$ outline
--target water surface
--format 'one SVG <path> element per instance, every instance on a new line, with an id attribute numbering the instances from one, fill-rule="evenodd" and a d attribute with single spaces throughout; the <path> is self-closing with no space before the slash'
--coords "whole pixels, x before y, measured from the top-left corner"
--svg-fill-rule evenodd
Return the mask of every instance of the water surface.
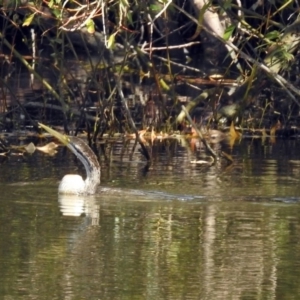
<path id="1" fill-rule="evenodd" d="M 0 287 L 0 298 L 7 299 L 297 299 L 300 292 L 300 255 L 299 232 L 300 228 L 299 167 L 299 141 L 281 141 L 264 145 L 260 140 L 244 141 L 230 150 L 235 160 L 233 165 L 224 164 L 211 167 L 189 164 L 197 155 L 179 143 L 157 146 L 155 160 L 150 170 L 145 171 L 145 163 L 136 148 L 131 160 L 131 148 L 125 149 L 119 144 L 114 146 L 106 160 L 101 155 L 102 173 L 102 186 L 96 196 L 82 197 L 57 197 L 58 181 L 64 174 L 74 172 L 83 174 L 82 167 L 69 152 L 61 148 L 56 156 L 52 157 L 39 153 L 24 157 L 14 156 L 1 163 L 0 182 L 0 272 L 2 280 Z"/>

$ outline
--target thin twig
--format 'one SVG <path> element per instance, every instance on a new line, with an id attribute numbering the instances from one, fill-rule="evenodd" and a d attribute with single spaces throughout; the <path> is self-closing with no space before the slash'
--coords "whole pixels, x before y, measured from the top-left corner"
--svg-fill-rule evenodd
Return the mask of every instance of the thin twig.
<path id="1" fill-rule="evenodd" d="M 291 90 L 300 97 L 300 90 L 299 90 L 289 82 L 286 80 L 281 76 L 273 71 L 267 66 L 263 63 L 261 63 L 257 61 L 236 47 L 232 42 L 224 40 L 223 38 L 219 36 L 214 32 L 203 25 L 201 25 L 204 30 L 229 47 L 238 53 L 239 53 L 240 57 L 252 63 L 264 71 L 269 75 L 280 85 L 296 104 L 300 107 L 300 103 L 296 98 L 290 91 Z M 198 20 L 185 11 L 180 7 L 175 4 L 173 4 L 174 7 L 184 14 L 194 22 L 199 25 L 199 24 Z M 297 21 L 288 27 L 292 30 L 296 27 L 298 21 Z"/>
<path id="2" fill-rule="evenodd" d="M 134 130 L 136 137 L 136 139 L 139 143 L 142 148 L 143 153 L 146 158 L 148 161 L 149 162 L 151 161 L 151 157 L 149 153 L 142 140 L 141 139 L 135 124 L 130 111 L 128 107 L 127 102 L 124 96 L 121 86 L 120 77 L 119 77 L 115 80 L 117 80 L 116 84 L 119 96 L 120 96 L 121 100 L 126 111 L 132 128 Z"/>
<path id="3" fill-rule="evenodd" d="M 183 44 L 171 46 L 156 47 L 150 48 L 142 47 L 141 50 L 144 51 L 152 50 L 153 51 L 157 51 L 173 49 L 180 49 L 190 47 L 194 45 L 200 44 L 200 42 L 196 42 L 198 41 L 194 42 L 191 42 Z"/>
<path id="4" fill-rule="evenodd" d="M 33 73 L 36 79 L 37 78 L 47 89 L 61 104 L 63 108 L 64 116 L 64 118 L 66 113 L 69 109 L 69 108 L 65 101 L 61 98 L 52 86 L 35 71 L 32 67 L 23 57 L 7 40 L 0 31 L 0 39 L 2 39 L 3 43 L 9 48 L 20 61 L 29 71 L 32 75 Z"/>
<path id="5" fill-rule="evenodd" d="M 218 161 L 219 160 L 219 156 L 217 154 L 210 146 L 207 141 L 204 137 L 201 131 L 201 130 L 198 129 L 193 121 L 190 116 L 186 108 L 182 104 L 182 109 L 185 113 L 188 120 L 198 135 L 200 139 L 203 143 L 207 150 L 212 156 L 214 158 L 214 162 Z"/>
<path id="6" fill-rule="evenodd" d="M 10 95 L 18 105 L 23 112 L 24 114 L 32 124 L 35 128 L 37 130 L 38 130 L 38 126 L 37 122 L 32 119 L 30 115 L 24 107 L 16 96 L 12 89 L 7 83 L 4 79 L 0 78 L 0 81 L 5 88 L 10 92 Z"/>

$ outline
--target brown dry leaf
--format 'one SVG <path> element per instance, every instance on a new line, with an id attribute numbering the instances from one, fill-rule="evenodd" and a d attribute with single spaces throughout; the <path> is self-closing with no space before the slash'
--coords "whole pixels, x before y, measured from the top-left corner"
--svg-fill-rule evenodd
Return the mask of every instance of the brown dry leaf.
<path id="1" fill-rule="evenodd" d="M 197 147 L 198 146 L 196 146 L 199 141 L 198 139 L 194 138 L 193 137 L 190 141 L 190 147 L 193 152 L 196 151 Z"/>
<path id="2" fill-rule="evenodd" d="M 136 136 L 133 132 L 133 134 L 126 133 L 128 134 L 125 134 L 126 138 L 132 139 L 136 138 Z"/>
<path id="3" fill-rule="evenodd" d="M 263 128 L 261 132 L 262 134 L 262 139 L 261 137 L 262 141 L 262 144 L 266 144 L 265 143 L 267 137 L 267 133 L 265 128 Z"/>
<path id="4" fill-rule="evenodd" d="M 5 151 L 7 152 L 2 152 L 1 151 L 0 156 L 7 156 L 9 152 L 10 151 Z"/>
<path id="5" fill-rule="evenodd" d="M 24 148 L 27 153 L 32 154 L 34 153 L 36 149 L 35 145 L 31 142 L 32 143 L 30 143 L 26 146 Z"/>
<path id="6" fill-rule="evenodd" d="M 12 145 L 9 147 L 13 150 L 17 150 L 16 151 L 20 152 L 20 155 L 23 155 L 25 151 L 26 152 L 30 154 L 34 153 L 36 149 L 35 145 L 32 142 L 27 145 L 23 145 L 19 146 L 18 144 L 18 146 Z M 14 153 L 13 153 L 11 154 L 14 155 L 18 155 Z M 19 153 L 17 154 L 19 155 Z"/>
<path id="7" fill-rule="evenodd" d="M 264 127 L 261 132 L 262 132 L 262 137 L 265 138 L 267 137 L 266 129 Z"/>
<path id="8" fill-rule="evenodd" d="M 241 136 L 240 132 L 236 131 L 233 121 L 232 123 L 231 121 L 230 132 L 229 131 L 231 138 L 235 139 L 239 139 Z"/>
<path id="9" fill-rule="evenodd" d="M 276 129 L 277 131 L 276 125 L 272 127 L 271 127 L 270 131 L 270 135 L 273 139 L 275 137 Z"/>
<path id="10" fill-rule="evenodd" d="M 281 125 L 280 121 L 278 120 L 276 124 L 271 127 L 270 132 L 270 136 L 274 138 L 277 130 L 280 129 Z"/>
<path id="11" fill-rule="evenodd" d="M 138 133 L 141 139 L 143 136 L 144 136 L 148 129 L 149 128 L 142 130 L 138 131 Z"/>
<path id="12" fill-rule="evenodd" d="M 163 139 L 168 137 L 167 133 L 163 133 L 162 130 L 160 133 L 156 134 L 156 139 L 162 141 Z"/>
<path id="13" fill-rule="evenodd" d="M 271 127 L 270 132 L 270 143 L 275 144 L 276 140 L 276 132 L 281 126 L 281 124 L 279 120 L 278 121 L 275 125 Z"/>
<path id="14" fill-rule="evenodd" d="M 198 137 L 198 134 L 194 128 L 192 126 L 191 131 L 191 136 L 194 137 Z"/>
<path id="15" fill-rule="evenodd" d="M 209 76 L 209 78 L 210 80 L 215 81 L 219 80 L 224 79 L 224 75 L 218 74 L 213 74 Z"/>
<path id="16" fill-rule="evenodd" d="M 229 140 L 230 138 L 229 143 L 230 147 L 232 148 L 236 140 L 239 140 L 241 138 L 241 134 L 237 131 L 236 130 L 234 125 L 232 121 L 230 128 L 229 135 Z"/>
<path id="17" fill-rule="evenodd" d="M 140 136 L 140 140 L 144 145 L 148 145 L 148 144 L 144 137 L 142 136 Z"/>
<path id="18" fill-rule="evenodd" d="M 36 147 L 36 149 L 47 154 L 54 155 L 56 153 L 55 149 L 59 146 L 53 142 L 51 142 L 41 147 Z"/>
<path id="19" fill-rule="evenodd" d="M 153 127 L 151 130 L 151 136 L 150 134 L 151 142 L 152 144 L 153 142 L 156 138 L 156 132 L 155 134 Z"/>

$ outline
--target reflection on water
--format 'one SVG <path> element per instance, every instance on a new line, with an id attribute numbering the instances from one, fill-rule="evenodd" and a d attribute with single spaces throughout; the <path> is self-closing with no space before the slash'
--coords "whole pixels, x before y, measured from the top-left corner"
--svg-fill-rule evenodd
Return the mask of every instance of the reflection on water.
<path id="1" fill-rule="evenodd" d="M 109 166 L 102 162 L 104 186 L 96 196 L 80 197 L 57 197 L 57 179 L 71 171 L 82 172 L 81 168 L 68 152 L 60 151 L 59 156 L 50 158 L 40 154 L 24 158 L 10 159 L 1 165 L 0 182 L 1 199 L 0 222 L 0 272 L 2 280 L 0 287 L 0 298 L 7 299 L 296 299 L 300 292 L 300 246 L 299 242 L 300 214 L 298 181 L 299 169 L 297 143 L 289 145 L 291 156 L 283 155 L 286 146 L 280 143 L 269 148 L 256 144 L 244 143 L 233 150 L 239 158 L 233 166 L 205 168 L 188 164 L 193 155 L 178 146 L 173 158 L 163 151 L 148 173 L 144 173 L 141 161 L 130 161 L 126 155 L 120 160 L 119 150 L 115 149 Z"/>

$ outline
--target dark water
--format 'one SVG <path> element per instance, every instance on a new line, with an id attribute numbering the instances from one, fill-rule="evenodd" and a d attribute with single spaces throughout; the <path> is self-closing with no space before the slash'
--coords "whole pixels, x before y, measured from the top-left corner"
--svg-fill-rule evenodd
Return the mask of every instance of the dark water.
<path id="1" fill-rule="evenodd" d="M 117 144 L 105 157 L 101 156 L 103 187 L 96 196 L 59 198 L 57 194 L 58 181 L 64 174 L 73 172 L 82 173 L 82 168 L 68 151 L 61 149 L 54 158 L 37 152 L 30 156 L 12 156 L 0 165 L 0 277 L 0 299 L 300 299 L 300 191 L 299 186 L 300 164 L 299 141 L 278 141 L 264 145 L 261 140 L 245 141 L 233 148 L 234 164 L 209 167 L 190 164 L 196 154 L 178 142 L 157 145 L 153 150 L 156 158 L 152 168 L 146 173 L 144 163 L 136 148 L 131 161 L 131 147 L 125 149 Z"/>

